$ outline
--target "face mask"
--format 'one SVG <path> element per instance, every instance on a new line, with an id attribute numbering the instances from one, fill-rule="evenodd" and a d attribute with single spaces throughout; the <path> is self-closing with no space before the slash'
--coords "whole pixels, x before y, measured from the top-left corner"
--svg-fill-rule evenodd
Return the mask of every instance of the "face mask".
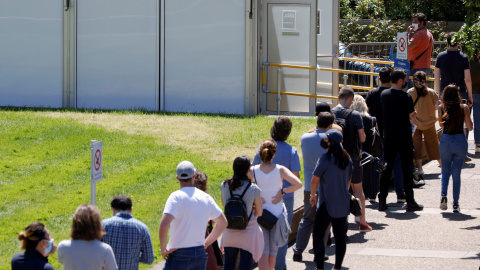
<path id="1" fill-rule="evenodd" d="M 412 23 L 413 29 L 414 31 L 418 30 L 418 24 L 416 23 Z"/>
<path id="2" fill-rule="evenodd" d="M 323 140 L 321 140 L 320 145 L 322 148 L 327 149 L 328 147 L 328 142 L 327 142 Z"/>
<path id="3" fill-rule="evenodd" d="M 49 245 L 45 248 L 44 255 L 45 256 L 47 256 L 51 251 L 53 246 L 54 240 L 53 238 L 49 240 Z"/>

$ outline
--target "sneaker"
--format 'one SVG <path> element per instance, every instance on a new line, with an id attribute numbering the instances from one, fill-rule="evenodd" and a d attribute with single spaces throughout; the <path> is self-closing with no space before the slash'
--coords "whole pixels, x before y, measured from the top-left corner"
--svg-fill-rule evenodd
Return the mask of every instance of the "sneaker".
<path id="1" fill-rule="evenodd" d="M 378 211 L 386 211 L 388 208 L 388 204 L 387 206 L 386 202 L 379 202 L 378 209 Z"/>
<path id="2" fill-rule="evenodd" d="M 407 203 L 407 206 L 406 211 L 410 212 L 417 211 L 422 211 L 423 209 L 423 205 L 416 203 L 418 202 L 413 201 L 412 203 Z"/>
<path id="3" fill-rule="evenodd" d="M 479 153 L 480 151 L 480 144 L 477 144 L 475 147 L 475 153 Z"/>
<path id="4" fill-rule="evenodd" d="M 399 194 L 401 195 L 397 195 L 397 203 L 405 203 L 406 201 L 406 199 L 405 194 Z"/>
<path id="5" fill-rule="evenodd" d="M 414 168 L 412 173 L 413 175 L 414 180 L 418 181 L 421 180 L 420 176 L 418 174 L 417 170 Z"/>
<path id="6" fill-rule="evenodd" d="M 446 211 L 448 207 L 447 204 L 447 199 L 446 197 L 442 197 L 441 200 L 440 209 L 445 211 L 445 209 Z"/>
<path id="7" fill-rule="evenodd" d="M 459 204 L 453 204 L 453 212 L 456 213 L 460 212 L 460 209 Z"/>
<path id="8" fill-rule="evenodd" d="M 367 223 L 369 222 L 366 222 L 366 225 L 360 224 L 359 229 L 360 232 L 367 232 L 372 231 L 372 227 Z"/>
<path id="9" fill-rule="evenodd" d="M 411 187 L 415 188 L 419 188 L 425 185 L 425 181 L 422 179 L 418 180 L 418 181 L 414 179 L 413 180 L 413 186 Z"/>
<path id="10" fill-rule="evenodd" d="M 293 261 L 300 262 L 303 260 L 302 254 L 294 254 L 293 257 Z"/>
<path id="11" fill-rule="evenodd" d="M 472 160 L 473 159 L 468 156 L 466 156 L 464 160 L 464 162 L 471 162 Z"/>

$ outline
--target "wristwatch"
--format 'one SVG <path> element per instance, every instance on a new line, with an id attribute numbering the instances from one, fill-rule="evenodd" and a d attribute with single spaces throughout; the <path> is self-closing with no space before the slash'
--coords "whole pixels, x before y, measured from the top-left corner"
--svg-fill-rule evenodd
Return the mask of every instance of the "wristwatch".
<path id="1" fill-rule="evenodd" d="M 281 191 L 282 195 L 283 195 L 287 194 L 284 192 L 284 188 L 282 188 Z"/>

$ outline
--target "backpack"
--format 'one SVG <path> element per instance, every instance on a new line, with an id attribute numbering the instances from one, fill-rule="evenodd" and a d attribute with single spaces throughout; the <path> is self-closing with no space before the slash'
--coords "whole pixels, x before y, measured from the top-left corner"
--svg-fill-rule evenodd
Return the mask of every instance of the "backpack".
<path id="1" fill-rule="evenodd" d="M 245 188 L 243 192 L 240 196 L 232 193 L 230 190 L 230 197 L 225 204 L 224 213 L 228 222 L 227 229 L 243 230 L 247 227 L 250 218 L 253 212 L 253 206 L 249 216 L 247 212 L 247 207 L 245 203 L 242 198 L 251 185 L 250 182 Z"/>
<path id="2" fill-rule="evenodd" d="M 346 109 L 343 114 L 343 115 L 335 118 L 339 120 L 337 124 L 342 127 L 343 131 L 343 139 L 344 137 L 343 144 L 344 148 L 351 156 L 355 149 L 356 150 L 360 156 L 361 150 L 359 146 L 358 133 L 358 132 L 355 125 L 351 123 L 349 123 L 348 119 L 353 111 L 352 109 Z M 353 136 L 353 140 L 349 137 Z M 343 126 L 339 123 L 344 123 Z"/>

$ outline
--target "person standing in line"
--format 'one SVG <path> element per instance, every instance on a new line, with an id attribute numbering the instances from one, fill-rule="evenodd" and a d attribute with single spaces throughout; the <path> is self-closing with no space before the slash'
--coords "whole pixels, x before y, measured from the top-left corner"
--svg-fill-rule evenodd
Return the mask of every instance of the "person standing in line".
<path id="1" fill-rule="evenodd" d="M 480 60 L 479 62 L 480 56 L 480 51 L 476 51 L 475 59 L 470 61 L 472 86 L 473 104 L 473 116 L 474 126 L 474 132 L 475 152 L 478 153 L 480 152 Z"/>
<path id="2" fill-rule="evenodd" d="M 218 206 L 210 195 L 194 187 L 195 173 L 195 167 L 190 161 L 182 161 L 177 165 L 176 172 L 176 177 L 180 185 L 180 189 L 171 193 L 166 202 L 159 228 L 160 251 L 166 262 L 163 270 L 185 269 L 188 270 L 203 270 L 206 268 L 207 260 L 206 248 L 209 246 L 220 236 L 227 226 L 227 221 L 222 211 Z M 205 232 L 208 220 L 212 220 L 217 224 L 209 235 L 205 240 Z M 167 245 L 168 231 L 170 230 L 170 237 Z"/>
<path id="3" fill-rule="evenodd" d="M 286 167 L 273 162 L 277 149 L 277 143 L 273 140 L 265 140 L 260 146 L 258 153 L 262 161 L 262 163 L 253 167 L 254 178 L 256 183 L 261 190 L 261 194 L 263 205 L 263 212 L 267 211 L 279 219 L 271 230 L 263 229 L 264 247 L 263 254 L 258 263 L 260 269 L 264 269 L 273 270 L 275 266 L 277 253 L 280 246 L 284 246 L 285 242 L 282 242 L 281 235 L 276 234 L 278 231 L 276 227 L 286 225 L 283 227 L 289 229 L 288 225 L 279 223 L 284 222 L 286 214 L 286 208 L 284 203 L 276 203 L 279 193 L 285 195 L 293 192 L 301 188 L 302 184 L 299 178 Z M 289 182 L 290 186 L 283 188 L 283 179 Z"/>
<path id="4" fill-rule="evenodd" d="M 473 124 L 470 118 L 469 110 L 467 105 L 461 104 L 461 100 L 459 94 L 459 87 L 454 85 L 449 85 L 443 90 L 442 97 L 442 103 L 438 109 L 438 114 L 441 118 L 440 125 L 443 129 L 443 133 L 440 142 L 440 153 L 442 161 L 442 174 L 441 178 L 442 182 L 440 210 L 447 210 L 447 193 L 450 175 L 452 176 L 453 188 L 453 212 L 460 212 L 459 200 L 461 181 L 461 171 L 468 148 L 468 144 L 463 131 L 464 123 L 469 130 L 473 130 Z"/>
<path id="5" fill-rule="evenodd" d="M 18 253 L 14 255 L 11 261 L 11 270 L 53 270 L 53 268 L 48 261 L 48 256 L 55 253 L 56 249 L 56 246 L 53 241 L 47 228 L 41 222 L 33 222 L 26 227 L 24 232 L 18 233 L 18 238 L 22 243 L 21 249 L 25 249 L 25 253 Z"/>
<path id="6" fill-rule="evenodd" d="M 384 147 L 385 162 L 387 163 L 386 169 L 382 173 L 380 180 L 379 204 L 378 211 L 386 211 L 388 208 L 386 201 L 389 183 L 392 173 L 393 165 L 398 152 L 399 153 L 402 165 L 403 177 L 403 185 L 406 197 L 407 207 L 406 211 L 418 211 L 423 210 L 423 206 L 417 203 L 414 198 L 413 185 L 413 149 L 412 132 L 410 120 L 416 118 L 416 113 L 411 95 L 402 91 L 407 83 L 407 74 L 405 70 L 396 68 L 391 74 L 392 88 L 384 90 L 381 95 L 381 100 L 384 124 L 384 138 L 385 142 Z"/>
<path id="7" fill-rule="evenodd" d="M 338 97 L 339 104 L 331 110 L 336 117 L 345 119 L 346 123 L 343 133 L 343 146 L 349 155 L 353 162 L 354 169 L 352 175 L 351 183 L 354 194 L 360 200 L 363 210 L 365 207 L 365 196 L 363 192 L 363 168 L 361 165 L 362 149 L 362 145 L 366 140 L 362 117 L 359 112 L 358 112 L 349 108 L 353 102 L 354 94 L 353 89 L 347 86 L 345 86 L 340 89 Z M 360 230 L 365 232 L 373 230 L 366 220 L 364 213 L 360 217 Z"/>
<path id="8" fill-rule="evenodd" d="M 132 216 L 132 201 L 127 195 L 118 195 L 111 200 L 111 206 L 114 216 L 102 221 L 106 234 L 102 237 L 101 241 L 108 244 L 112 247 L 119 270 L 130 270 L 137 269 L 140 262 L 147 264 L 152 264 L 154 260 L 154 255 L 149 230 L 146 225 Z"/>
<path id="9" fill-rule="evenodd" d="M 360 113 L 362 117 L 364 128 L 366 135 L 366 141 L 362 145 L 362 150 L 370 154 L 371 153 L 372 131 L 373 129 L 377 130 L 378 128 L 377 121 L 375 117 L 369 115 L 367 106 L 365 100 L 361 95 L 355 94 L 352 104 L 350 108 Z M 368 162 L 362 166 L 363 168 L 363 182 L 362 180 L 363 190 L 366 198 L 376 198 L 377 192 L 376 186 L 374 182 L 374 175 L 373 162 Z M 362 208 L 362 216 L 365 221 L 365 208 Z M 363 228 L 359 228 L 361 232 L 364 231 Z M 362 220 L 362 217 L 359 218 Z"/>
<path id="10" fill-rule="evenodd" d="M 224 247 L 224 256 L 225 260 L 223 270 L 234 270 L 237 263 L 237 257 L 240 256 L 239 263 L 239 270 L 251 270 L 253 262 L 258 262 L 262 255 L 264 247 L 263 234 L 256 217 L 261 216 L 263 211 L 262 200 L 260 196 L 261 190 L 255 183 L 252 183 L 253 175 L 250 169 L 251 164 L 249 158 L 245 156 L 238 156 L 233 163 L 233 169 L 234 175 L 230 178 L 225 180 L 221 185 L 222 202 L 224 207 L 233 194 L 240 196 L 244 193 L 242 199 L 245 203 L 247 212 L 249 216 L 249 221 L 247 226 L 244 230 L 226 229 L 223 234 L 221 241 L 221 246 Z"/>
<path id="11" fill-rule="evenodd" d="M 431 56 L 433 48 L 433 36 L 430 32 L 426 27 L 427 23 L 427 16 L 422 13 L 416 13 L 412 18 L 412 25 L 409 26 L 407 30 L 408 36 L 408 58 L 407 58 L 410 63 L 410 76 L 412 76 L 418 71 L 423 71 L 427 74 L 431 74 Z M 409 81 L 409 88 L 413 87 L 411 81 Z M 411 34 L 415 31 L 414 35 Z"/>
<path id="12" fill-rule="evenodd" d="M 102 228 L 101 219 L 98 207 L 90 204 L 83 204 L 78 206 L 74 214 L 70 234 L 71 240 L 64 240 L 59 243 L 58 248 L 58 261 L 63 264 L 65 270 L 103 269 L 104 270 L 114 270 L 118 269 L 113 250 L 110 245 L 100 241 L 105 233 Z"/>
<path id="13" fill-rule="evenodd" d="M 294 253 L 293 257 L 293 261 L 302 261 L 303 259 L 302 253 L 307 247 L 313 228 L 315 216 L 317 210 L 316 205 L 311 205 L 310 201 L 311 181 L 314 169 L 320 157 L 327 152 L 326 149 L 320 146 L 321 139 L 319 135 L 331 129 L 333 125 L 335 116 L 330 111 L 329 105 L 325 103 L 323 107 L 325 111 L 319 112 L 317 119 L 317 129 L 313 132 L 304 133 L 301 137 L 301 144 L 303 156 L 304 178 L 304 210 L 303 215 L 298 227 L 296 242 L 293 248 Z M 326 237 L 331 228 L 327 228 Z M 324 260 L 328 259 L 328 255 L 324 255 Z M 328 240 L 325 237 L 325 242 Z"/>
<path id="14" fill-rule="evenodd" d="M 331 128 L 328 132 L 319 134 L 322 140 L 322 147 L 326 149 L 327 153 L 321 156 L 313 173 L 311 184 L 310 205 L 317 205 L 313 233 L 313 244 L 315 255 L 315 260 L 317 269 L 324 269 L 324 260 L 318 259 L 324 257 L 325 249 L 324 237 L 330 222 L 332 227 L 335 240 L 335 262 L 334 269 L 341 269 L 346 250 L 346 234 L 347 218 L 350 213 L 350 195 L 348 189 L 352 175 L 353 165 L 348 153 L 343 148 L 341 142 L 343 139 L 342 134 L 337 130 Z M 316 187 L 320 185 L 318 193 Z"/>
<path id="15" fill-rule="evenodd" d="M 296 148 L 285 142 L 288 138 L 291 132 L 292 126 L 292 122 L 288 117 L 280 116 L 274 122 L 270 131 L 271 138 L 276 141 L 277 147 L 276 154 L 272 161 L 275 164 L 284 166 L 288 169 L 298 178 L 301 168 L 299 156 Z M 287 215 L 290 226 L 292 222 L 294 202 L 294 193 L 284 194 L 279 193 L 278 198 L 283 198 L 283 200 L 287 210 Z M 276 258 L 275 269 L 278 270 L 286 270 L 286 255 L 288 247 L 288 242 L 285 245 L 279 248 Z M 253 165 L 257 165 L 261 163 L 261 158 L 257 151 L 252 163 Z M 282 188 L 288 188 L 291 184 L 284 179 Z"/>
<path id="16" fill-rule="evenodd" d="M 455 33 L 452 32 L 447 35 L 447 45 L 448 47 L 446 51 L 440 53 L 437 58 L 434 74 L 435 74 L 435 84 L 440 87 L 440 96 L 442 96 L 442 91 L 447 85 L 452 84 L 459 86 L 459 91 L 462 101 L 468 105 L 471 109 L 473 102 L 472 85 L 470 69 L 470 63 L 466 55 L 459 51 L 459 44 L 454 40 Z M 468 140 L 469 130 L 465 128 L 466 139 Z M 470 157 L 466 156 L 464 161 L 467 162 L 471 161 Z"/>
<path id="17" fill-rule="evenodd" d="M 439 99 L 436 93 L 433 89 L 427 87 L 427 78 L 425 72 L 419 71 L 413 75 L 413 85 L 415 86 L 406 92 L 411 95 L 414 102 L 414 106 L 417 113 L 417 117 L 411 120 L 412 124 L 417 125 L 413 136 L 414 152 L 414 157 L 416 165 L 416 172 L 422 180 L 424 173 L 422 167 L 422 161 L 423 157 L 422 148 L 423 148 L 422 141 L 422 134 L 424 139 L 425 144 L 429 160 L 437 160 L 440 166 L 441 164 L 439 149 L 438 145 L 439 143 L 435 126 L 437 120 L 436 115 L 436 111 L 438 108 L 438 101 Z"/>

